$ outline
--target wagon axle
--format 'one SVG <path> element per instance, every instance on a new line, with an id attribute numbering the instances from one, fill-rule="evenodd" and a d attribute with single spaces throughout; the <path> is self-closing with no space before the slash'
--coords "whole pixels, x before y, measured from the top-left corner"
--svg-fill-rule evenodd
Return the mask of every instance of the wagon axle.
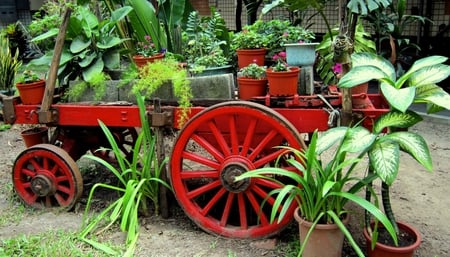
<path id="1" fill-rule="evenodd" d="M 229 192 L 238 193 L 244 192 L 249 187 L 250 183 L 250 179 L 243 180 L 239 181 L 235 181 L 235 177 L 236 177 L 244 173 L 248 170 L 247 166 L 238 162 L 234 162 L 236 163 L 231 163 L 226 165 L 224 169 L 223 168 L 220 177 L 221 183 Z"/>

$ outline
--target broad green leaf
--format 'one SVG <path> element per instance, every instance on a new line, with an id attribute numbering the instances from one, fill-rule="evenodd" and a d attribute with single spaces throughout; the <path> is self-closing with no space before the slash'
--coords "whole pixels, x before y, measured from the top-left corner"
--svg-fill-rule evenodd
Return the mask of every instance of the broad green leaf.
<path id="1" fill-rule="evenodd" d="M 105 67 L 111 70 L 120 68 L 120 56 L 119 51 L 115 50 L 111 50 L 113 51 L 108 51 L 103 54 L 103 59 Z"/>
<path id="2" fill-rule="evenodd" d="M 83 58 L 81 62 L 79 62 L 79 66 L 83 68 L 84 68 L 90 65 L 97 56 L 97 53 L 93 52 L 91 53 L 84 58 Z"/>
<path id="3" fill-rule="evenodd" d="M 90 82 L 96 73 L 97 74 L 98 74 L 102 72 L 104 67 L 104 64 L 101 58 L 97 58 L 97 61 L 86 69 L 85 68 L 82 72 L 83 80 L 87 81 L 85 82 Z"/>
<path id="4" fill-rule="evenodd" d="M 322 133 L 318 139 L 317 140 L 317 144 L 315 152 L 318 155 L 322 154 L 322 153 L 328 149 L 337 142 L 341 142 L 344 137 L 348 128 L 346 127 L 335 127 L 337 128 L 332 128 Z"/>
<path id="5" fill-rule="evenodd" d="M 418 102 L 422 102 L 431 103 L 435 105 L 437 105 L 448 110 L 450 110 L 450 95 L 437 85 L 431 84 L 432 85 L 427 85 L 419 87 L 416 88 L 416 94 L 415 101 Z"/>
<path id="6" fill-rule="evenodd" d="M 349 130 L 349 132 L 346 137 L 342 145 L 342 149 L 341 150 L 346 152 L 355 153 L 365 150 L 368 146 L 369 148 L 375 140 L 377 136 L 373 134 L 365 128 L 361 126 L 357 126 Z"/>
<path id="7" fill-rule="evenodd" d="M 81 35 L 80 35 L 75 38 L 74 39 L 70 45 L 70 51 L 75 54 L 78 53 L 79 53 L 84 50 L 90 46 L 92 42 Z"/>
<path id="8" fill-rule="evenodd" d="M 408 111 L 404 113 L 397 111 L 393 110 L 379 117 L 376 121 L 374 125 L 373 130 L 375 134 L 381 133 L 384 129 L 389 127 L 408 128 L 414 125 L 423 120 L 421 116 L 414 112 Z"/>
<path id="9" fill-rule="evenodd" d="M 427 103 L 427 113 L 430 114 L 436 113 L 441 111 L 445 109 L 445 108 L 442 107 L 431 103 Z"/>
<path id="10" fill-rule="evenodd" d="M 408 82 L 409 86 L 413 86 L 418 87 L 438 83 L 442 81 L 450 76 L 450 66 L 442 64 L 438 64 L 436 65 L 430 66 L 420 69 L 410 75 Z"/>
<path id="11" fill-rule="evenodd" d="M 416 133 L 401 131 L 403 132 L 396 132 L 386 135 L 386 139 L 395 141 L 399 144 L 401 149 L 408 153 L 429 171 L 432 171 L 432 161 L 430 153 L 427 145 L 423 137 Z"/>
<path id="12" fill-rule="evenodd" d="M 425 67 L 444 63 L 448 58 L 447 57 L 434 55 L 434 56 L 425 57 L 418 60 L 414 62 L 413 66 L 408 70 L 408 73 L 413 73 Z"/>
<path id="13" fill-rule="evenodd" d="M 101 38 L 97 43 L 97 47 L 100 49 L 107 49 L 112 48 L 118 45 L 119 45 L 126 40 L 123 40 L 119 38 L 119 37 L 107 36 L 108 37 Z"/>
<path id="14" fill-rule="evenodd" d="M 409 87 L 405 88 L 397 89 L 390 85 L 386 83 L 381 83 L 380 87 L 382 92 L 384 96 L 391 106 L 398 110 L 402 112 L 404 112 L 410 107 L 413 102 L 415 95 L 415 87 Z"/>
<path id="15" fill-rule="evenodd" d="M 361 15 L 367 15 L 369 11 L 370 12 L 379 8 L 384 7 L 384 8 L 388 7 L 391 1 L 387 0 L 350 0 L 347 5 L 347 8 L 352 12 Z"/>
<path id="16" fill-rule="evenodd" d="M 37 42 L 41 40 L 47 39 L 48 38 L 52 38 L 56 36 L 59 32 L 59 28 L 53 28 L 43 34 L 40 35 L 35 37 L 30 41 L 33 42 Z"/>
<path id="17" fill-rule="evenodd" d="M 111 14 L 111 19 L 109 20 L 113 23 L 116 23 L 126 17 L 133 9 L 133 8 L 129 6 L 126 6 L 122 7 L 113 11 Z"/>
<path id="18" fill-rule="evenodd" d="M 340 79 L 338 83 L 338 87 L 343 88 L 350 88 L 367 82 L 374 79 L 378 79 L 385 78 L 387 75 L 381 70 L 376 67 L 372 66 L 357 66 L 353 68 Z"/>
<path id="19" fill-rule="evenodd" d="M 384 78 L 393 81 L 397 80 L 396 79 L 396 75 L 394 66 L 386 59 L 374 53 L 366 52 L 362 52 L 360 53 L 356 53 L 352 55 L 352 63 L 353 67 L 364 66 L 371 66 L 376 67 L 381 70 L 385 74 Z"/>
<path id="20" fill-rule="evenodd" d="M 379 176 L 381 180 L 390 185 L 394 182 L 398 174 L 400 153 L 399 145 L 393 142 L 386 140 L 379 140 L 374 144 L 372 148 L 369 152 L 369 159 L 371 164 L 374 169 L 375 173 Z"/>

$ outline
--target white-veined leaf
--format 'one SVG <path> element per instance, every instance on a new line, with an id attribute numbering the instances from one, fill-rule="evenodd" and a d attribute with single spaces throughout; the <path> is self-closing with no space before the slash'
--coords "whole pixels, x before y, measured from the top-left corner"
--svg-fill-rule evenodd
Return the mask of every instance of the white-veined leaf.
<path id="1" fill-rule="evenodd" d="M 318 155 L 322 154 L 324 151 L 328 149 L 337 142 L 339 141 L 340 142 L 344 137 L 348 128 L 346 127 L 335 127 L 337 128 L 332 128 L 322 133 L 318 139 L 317 140 L 317 144 L 315 152 Z"/>
<path id="2" fill-rule="evenodd" d="M 440 106 L 446 109 L 450 110 L 450 95 L 446 92 L 440 87 L 436 85 L 432 84 L 428 85 L 426 85 L 419 87 L 416 88 L 416 92 L 415 101 L 420 102 L 432 103 L 436 105 Z"/>
<path id="3" fill-rule="evenodd" d="M 365 128 L 361 126 L 356 126 L 358 127 L 351 128 L 344 141 L 341 149 L 342 151 L 354 153 L 359 152 L 364 150 L 368 147 L 370 147 L 377 137 Z"/>
<path id="4" fill-rule="evenodd" d="M 390 85 L 386 83 L 381 83 L 380 87 L 382 92 L 384 96 L 391 106 L 398 110 L 402 112 L 405 112 L 410 106 L 413 102 L 415 95 L 415 87 L 409 87 L 398 89 L 397 89 Z"/>
<path id="5" fill-rule="evenodd" d="M 429 66 L 416 71 L 416 72 L 412 73 L 408 80 L 409 86 L 413 86 L 418 87 L 436 83 L 440 82 L 450 76 L 450 66 L 442 64 L 438 64 L 438 65 Z"/>
<path id="6" fill-rule="evenodd" d="M 373 128 L 374 133 L 379 134 L 377 133 L 381 133 L 384 128 L 391 127 L 406 128 L 410 127 L 423 120 L 421 116 L 414 112 L 410 111 L 408 111 L 404 113 L 397 111 L 393 111 L 389 112 L 381 116 L 377 119 Z"/>
<path id="7" fill-rule="evenodd" d="M 395 69 L 394 67 L 389 61 L 382 57 L 373 53 L 366 52 L 362 52 L 360 53 L 356 53 L 352 55 L 352 63 L 353 67 L 364 66 L 371 66 L 376 67 L 381 70 L 385 74 L 385 78 L 390 80 L 391 81 L 395 81 L 396 77 Z"/>
<path id="8" fill-rule="evenodd" d="M 386 140 L 378 140 L 373 146 L 369 152 L 369 158 L 370 162 L 376 173 L 380 178 L 383 181 L 389 185 L 391 185 L 396 178 L 398 173 L 399 165 L 399 160 L 400 154 L 399 145 L 393 142 Z"/>
<path id="9" fill-rule="evenodd" d="M 432 171 L 432 161 L 428 146 L 422 136 L 418 134 L 410 132 L 403 131 L 399 132 L 394 132 L 387 135 L 386 136 L 387 139 L 396 141 L 400 146 L 401 149 L 408 153 L 429 171 Z"/>

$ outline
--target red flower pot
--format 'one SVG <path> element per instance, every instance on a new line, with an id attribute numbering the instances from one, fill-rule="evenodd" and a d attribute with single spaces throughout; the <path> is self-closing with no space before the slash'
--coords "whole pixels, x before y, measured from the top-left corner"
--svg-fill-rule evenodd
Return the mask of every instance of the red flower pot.
<path id="1" fill-rule="evenodd" d="M 262 48 L 260 49 L 237 49 L 236 51 L 238 59 L 238 65 L 239 69 L 240 69 L 247 66 L 252 63 L 256 63 L 260 66 L 264 66 L 265 57 L 266 49 Z"/>
<path id="2" fill-rule="evenodd" d="M 160 60 L 164 58 L 164 53 L 159 53 L 157 54 L 149 57 L 145 57 L 141 55 L 137 55 L 133 56 L 133 60 L 138 68 L 139 68 L 146 65 L 149 62 L 153 62 L 156 60 Z"/>
<path id="3" fill-rule="evenodd" d="M 371 248 L 372 242 L 371 238 L 368 233 L 366 228 L 363 231 L 364 236 L 366 239 L 366 244 L 368 253 L 368 257 L 387 257 L 385 256 L 394 257 L 413 257 L 415 251 L 421 243 L 421 237 L 419 232 L 413 227 L 405 223 L 401 222 L 397 222 L 398 227 L 402 233 L 406 233 L 411 235 L 415 239 L 413 244 L 406 246 L 399 247 L 391 246 L 377 242 L 374 249 Z"/>
<path id="4" fill-rule="evenodd" d="M 246 100 L 250 100 L 252 97 L 257 96 L 262 96 L 266 95 L 267 89 L 267 79 L 254 79 L 242 77 L 238 77 L 237 80 L 239 88 L 238 89 L 239 95 L 239 99 Z"/>
<path id="5" fill-rule="evenodd" d="M 266 69 L 266 75 L 268 80 L 269 86 L 269 94 L 272 96 L 292 96 L 297 94 L 298 83 L 299 77 L 300 67 L 293 66 L 287 71 L 281 71 L 277 72 L 272 70 L 272 68 Z"/>
<path id="6" fill-rule="evenodd" d="M 40 80 L 35 82 L 23 84 L 19 83 L 16 84 L 17 89 L 19 92 L 20 97 L 23 104 L 30 104 L 28 105 L 36 104 L 40 104 L 42 101 L 45 90 L 45 80 Z"/>

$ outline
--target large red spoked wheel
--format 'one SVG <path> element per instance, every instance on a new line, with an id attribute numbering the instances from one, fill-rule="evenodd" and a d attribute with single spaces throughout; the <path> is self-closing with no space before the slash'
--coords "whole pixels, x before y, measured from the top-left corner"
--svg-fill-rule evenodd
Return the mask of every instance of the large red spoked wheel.
<path id="1" fill-rule="evenodd" d="M 60 207 L 64 209 L 71 209 L 80 197 L 82 193 L 83 189 L 82 177 L 74 160 L 62 149 L 50 144 L 38 144 L 23 151 L 17 158 L 14 164 L 12 173 L 13 183 L 16 192 L 19 196 L 26 204 L 39 209 L 56 207 Z"/>
<path id="2" fill-rule="evenodd" d="M 131 160 L 132 158 L 132 150 L 138 137 L 138 133 L 134 127 L 111 127 L 110 130 L 119 148 L 123 155 L 126 159 Z M 104 145 L 96 146 L 97 149 L 91 149 L 91 152 L 95 155 L 111 163 L 117 162 L 116 157 L 112 150 L 106 149 L 98 149 L 98 148 L 102 147 L 111 148 L 105 137 L 106 142 L 105 140 Z"/>
<path id="3" fill-rule="evenodd" d="M 270 223 L 270 213 L 274 200 L 274 195 L 265 201 L 270 191 L 281 186 L 276 183 L 261 179 L 254 179 L 235 183 L 234 178 L 238 175 L 250 170 L 274 164 L 278 156 L 283 155 L 283 150 L 273 147 L 281 145 L 287 145 L 300 149 L 306 147 L 299 134 L 292 124 L 276 112 L 267 107 L 251 102 L 237 101 L 239 102 L 226 102 L 207 108 L 190 119 L 178 136 L 172 151 L 170 172 L 172 184 L 176 198 L 188 216 L 205 231 L 228 237 L 241 238 L 259 238 L 273 235 L 281 231 L 291 220 L 295 206 L 291 206 L 290 213 L 279 223 Z"/>

